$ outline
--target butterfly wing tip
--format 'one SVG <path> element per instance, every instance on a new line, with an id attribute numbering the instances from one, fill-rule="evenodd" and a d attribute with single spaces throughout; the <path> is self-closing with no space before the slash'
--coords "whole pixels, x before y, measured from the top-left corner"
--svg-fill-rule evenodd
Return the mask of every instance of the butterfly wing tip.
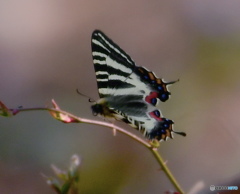
<path id="1" fill-rule="evenodd" d="M 95 29 L 92 33 L 92 40 L 93 38 L 93 37 L 98 35 L 99 34 L 103 34 L 101 30 L 97 29 Z"/>
<path id="2" fill-rule="evenodd" d="M 175 133 L 182 136 L 186 137 L 188 135 L 184 132 L 180 132 L 172 131 Z"/>
<path id="3" fill-rule="evenodd" d="M 167 82 L 165 83 L 166 85 L 170 85 L 180 81 L 180 79 L 176 79 L 178 80 Z"/>
<path id="4" fill-rule="evenodd" d="M 96 29 L 92 32 L 95 33 L 100 32 L 100 30 L 98 29 Z"/>

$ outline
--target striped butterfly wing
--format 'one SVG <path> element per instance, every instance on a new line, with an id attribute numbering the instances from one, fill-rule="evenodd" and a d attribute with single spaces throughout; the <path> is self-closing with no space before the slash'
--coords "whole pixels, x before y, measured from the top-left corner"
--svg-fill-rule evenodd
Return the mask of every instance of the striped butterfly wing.
<path id="1" fill-rule="evenodd" d="M 116 119 L 121 120 L 140 130 L 147 138 L 152 139 L 165 140 L 169 137 L 172 138 L 173 128 L 172 130 L 173 121 L 162 117 L 161 113 L 155 106 L 159 100 L 164 102 L 168 99 L 170 94 L 167 88 L 167 85 L 175 82 L 166 83 L 161 79 L 156 77 L 154 73 L 149 71 L 143 67 L 136 66 L 133 60 L 117 45 L 99 30 L 95 30 L 92 35 L 92 53 L 94 66 L 97 80 L 99 95 L 101 99 L 94 105 L 92 107 L 94 114 L 100 114 L 106 117 L 113 117 Z"/>
<path id="2" fill-rule="evenodd" d="M 132 73 L 135 67 L 135 64 L 131 58 L 119 47 L 111 40 L 104 34 L 100 30 L 95 30 L 92 35 L 92 53 L 94 66 L 96 75 L 99 94 L 100 98 L 111 95 L 118 90 L 124 89 L 134 87 L 124 82 Z"/>

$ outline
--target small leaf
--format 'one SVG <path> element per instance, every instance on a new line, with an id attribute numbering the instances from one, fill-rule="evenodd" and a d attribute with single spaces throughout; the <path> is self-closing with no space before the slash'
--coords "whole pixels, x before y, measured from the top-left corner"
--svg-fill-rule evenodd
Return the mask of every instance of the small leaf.
<path id="1" fill-rule="evenodd" d="M 52 177 L 47 177 L 46 175 L 42 174 L 43 177 L 47 179 L 47 181 L 46 181 L 48 185 L 49 185 L 59 194 L 61 194 L 61 186 L 57 179 L 56 179 Z"/>
<path id="2" fill-rule="evenodd" d="M 68 175 L 69 173 L 70 178 L 75 178 L 73 179 L 77 178 L 75 179 L 79 178 L 77 177 L 79 173 L 79 169 L 81 162 L 81 161 L 79 156 L 75 154 L 75 156 L 74 154 L 71 158 L 69 170 Z"/>
<path id="3" fill-rule="evenodd" d="M 0 101 L 0 115 L 2 116 L 9 117 L 13 115 L 12 111 L 10 110 Z"/>
<path id="4" fill-rule="evenodd" d="M 57 176 L 59 178 L 62 180 L 66 181 L 68 178 L 66 171 L 64 171 L 60 169 L 54 165 L 51 165 L 52 168 L 54 172 Z"/>
<path id="5" fill-rule="evenodd" d="M 75 194 L 79 193 L 78 189 L 79 175 L 80 160 L 79 156 L 75 155 L 74 155 L 71 157 L 70 166 L 67 171 L 67 172 L 62 170 L 57 167 L 53 165 L 51 166 L 59 181 L 57 180 L 57 179 L 50 177 L 45 177 L 47 176 L 43 175 L 46 179 L 47 178 L 47 184 L 51 186 L 58 194 Z M 61 182 L 63 182 L 60 185 L 59 180 Z"/>
<path id="6" fill-rule="evenodd" d="M 61 194 L 68 194 L 68 191 L 71 189 L 72 183 L 71 181 L 66 181 L 62 186 L 61 190 Z"/>

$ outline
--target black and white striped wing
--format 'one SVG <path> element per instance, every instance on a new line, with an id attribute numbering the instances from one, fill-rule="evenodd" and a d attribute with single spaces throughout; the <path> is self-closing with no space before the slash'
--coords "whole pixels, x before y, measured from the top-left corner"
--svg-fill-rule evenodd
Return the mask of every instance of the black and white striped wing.
<path id="1" fill-rule="evenodd" d="M 164 102 L 168 99 L 170 94 L 167 88 L 167 85 L 175 82 L 166 83 L 161 79 L 156 77 L 154 73 L 142 67 L 136 66 L 133 60 L 117 45 L 99 30 L 95 30 L 92 35 L 92 52 L 93 60 L 97 81 L 99 93 L 101 99 L 94 105 L 92 107 L 94 114 L 100 114 L 104 116 L 113 117 L 119 120 L 121 120 L 140 130 L 147 138 L 152 139 L 164 140 L 168 137 L 172 138 L 172 127 L 173 121 L 163 118 L 159 110 L 155 106 L 159 100 Z"/>
<path id="2" fill-rule="evenodd" d="M 125 89 L 125 92 L 127 92 L 126 89 L 134 86 L 124 81 L 132 74 L 133 70 L 134 72 L 135 65 L 134 61 L 118 46 L 104 34 L 100 30 L 95 30 L 92 35 L 92 52 L 93 60 L 97 81 L 98 86 L 99 94 L 101 98 L 106 96 L 113 95 L 116 91 L 121 92 L 121 89 Z"/>
<path id="3" fill-rule="evenodd" d="M 136 87 L 142 93 L 149 94 L 152 92 L 158 93 L 154 100 L 158 99 L 164 102 L 169 98 L 170 94 L 166 85 L 174 83 L 174 82 L 165 83 L 162 79 L 156 77 L 154 73 L 150 71 L 143 67 L 136 66 L 134 62 L 129 55 L 103 33 L 99 30 L 95 30 L 92 34 L 92 52 L 93 60 L 97 81 L 98 86 L 99 94 L 101 98 L 106 96 L 113 95 L 115 92 L 120 93 L 132 93 L 133 91 L 137 92 Z M 157 104 L 154 102 L 151 104 Z"/>
<path id="4" fill-rule="evenodd" d="M 143 133 L 146 138 L 150 139 L 165 140 L 169 137 L 172 138 L 172 134 L 173 130 L 172 129 L 173 121 L 162 117 L 161 112 L 153 105 L 143 100 L 143 95 L 138 95 L 131 94 L 127 95 L 120 95 L 105 97 L 109 108 L 114 111 L 112 114 L 115 119 L 120 120 L 128 124 L 137 129 Z"/>

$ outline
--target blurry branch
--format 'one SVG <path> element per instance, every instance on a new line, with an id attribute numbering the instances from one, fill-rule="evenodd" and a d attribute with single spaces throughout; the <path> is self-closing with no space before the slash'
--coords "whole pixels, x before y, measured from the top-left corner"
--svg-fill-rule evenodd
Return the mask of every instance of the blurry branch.
<path id="1" fill-rule="evenodd" d="M 117 131 L 124 134 L 128 136 L 134 140 L 140 143 L 150 150 L 159 164 L 161 168 L 165 173 L 176 189 L 180 194 L 184 193 L 180 186 L 166 165 L 164 161 L 160 155 L 157 149 L 160 145 L 158 141 L 156 140 L 151 141 L 142 139 L 128 131 L 115 125 L 111 123 L 104 122 L 93 120 L 78 117 L 72 114 L 62 110 L 60 108 L 54 100 L 52 100 L 52 102 L 53 108 L 45 107 L 27 108 L 19 107 L 14 109 L 10 108 L 7 108 L 0 100 L 0 116 L 2 116 L 9 117 L 14 116 L 21 112 L 32 111 L 38 111 L 42 110 L 47 111 L 52 115 L 52 117 L 64 123 L 83 123 L 97 125 L 104 126 L 111 129 L 114 133 Z"/>

